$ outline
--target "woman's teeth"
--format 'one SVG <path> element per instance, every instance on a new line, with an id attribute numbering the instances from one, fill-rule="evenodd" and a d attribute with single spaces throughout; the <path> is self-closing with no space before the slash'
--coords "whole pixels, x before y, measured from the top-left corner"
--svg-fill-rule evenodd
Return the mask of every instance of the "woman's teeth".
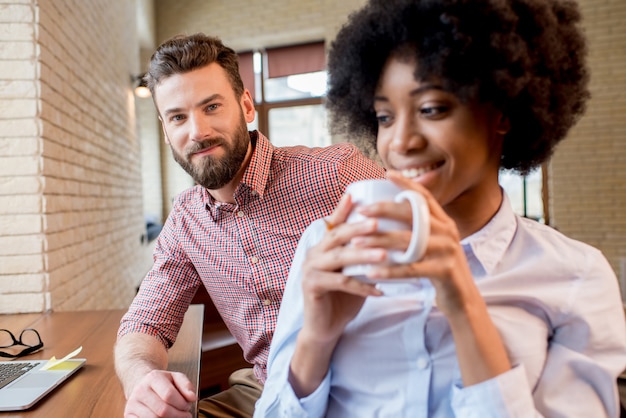
<path id="1" fill-rule="evenodd" d="M 404 177 L 411 178 L 417 177 L 422 175 L 437 168 L 438 164 L 431 164 L 433 165 L 418 168 L 414 168 L 406 169 L 402 170 L 401 172 Z"/>

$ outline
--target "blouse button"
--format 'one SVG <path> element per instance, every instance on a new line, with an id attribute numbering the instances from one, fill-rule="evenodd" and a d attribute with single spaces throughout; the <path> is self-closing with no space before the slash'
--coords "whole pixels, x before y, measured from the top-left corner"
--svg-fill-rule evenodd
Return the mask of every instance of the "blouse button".
<path id="1" fill-rule="evenodd" d="M 429 361 L 428 359 L 424 357 L 420 357 L 417 361 L 416 364 L 418 368 L 422 370 L 427 368 L 429 365 Z"/>

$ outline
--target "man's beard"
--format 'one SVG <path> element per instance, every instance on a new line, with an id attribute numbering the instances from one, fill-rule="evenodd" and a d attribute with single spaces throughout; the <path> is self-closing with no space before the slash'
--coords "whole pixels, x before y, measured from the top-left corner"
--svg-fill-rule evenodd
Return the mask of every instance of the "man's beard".
<path id="1" fill-rule="evenodd" d="M 245 121 L 242 114 L 241 122 L 233 137 L 233 142 L 229 144 L 223 137 L 209 139 L 199 142 L 195 142 L 184 151 L 185 155 L 178 154 L 170 144 L 174 159 L 194 180 L 198 184 L 208 189 L 213 190 L 221 188 L 230 182 L 238 172 L 246 156 L 248 148 L 250 142 L 250 138 Z M 191 158 L 192 154 L 215 145 L 221 145 L 225 151 L 225 155 L 220 159 L 210 155 L 202 156 L 195 164 L 191 162 Z"/>

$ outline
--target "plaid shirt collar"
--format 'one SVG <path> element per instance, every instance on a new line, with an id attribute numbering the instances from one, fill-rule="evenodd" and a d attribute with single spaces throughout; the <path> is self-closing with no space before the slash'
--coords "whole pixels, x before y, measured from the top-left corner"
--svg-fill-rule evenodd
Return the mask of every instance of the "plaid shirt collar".
<path id="1" fill-rule="evenodd" d="M 250 138 L 253 149 L 252 155 L 241 181 L 235 191 L 234 197 L 237 205 L 215 201 L 206 188 L 202 188 L 203 203 L 215 222 L 218 218 L 220 210 L 234 210 L 238 205 L 250 200 L 252 198 L 263 198 L 266 189 L 271 170 L 272 156 L 275 148 L 265 136 L 258 131 L 250 131 Z"/>

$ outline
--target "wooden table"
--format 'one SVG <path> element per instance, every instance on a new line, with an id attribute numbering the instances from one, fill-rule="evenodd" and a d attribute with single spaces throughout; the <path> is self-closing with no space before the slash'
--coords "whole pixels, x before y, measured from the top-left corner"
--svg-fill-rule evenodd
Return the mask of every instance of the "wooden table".
<path id="1" fill-rule="evenodd" d="M 114 368 L 113 348 L 120 319 L 126 310 L 103 310 L 101 311 L 57 312 L 42 314 L 28 314 L 0 315 L 0 328 L 6 328 L 16 334 L 25 328 L 34 328 L 39 332 L 44 343 L 44 350 L 23 359 L 48 359 L 53 356 L 60 358 L 82 345 L 83 349 L 77 357 L 86 358 L 86 363 L 78 372 L 36 404 L 33 408 L 25 411 L 0 412 L 0 418 L 25 417 L 65 418 L 69 417 L 92 418 L 122 417 L 125 404 L 125 398 Z M 185 373 L 197 388 L 198 384 L 201 350 L 203 305 L 191 305 L 187 313 L 176 343 L 169 351 L 169 369 Z"/>

